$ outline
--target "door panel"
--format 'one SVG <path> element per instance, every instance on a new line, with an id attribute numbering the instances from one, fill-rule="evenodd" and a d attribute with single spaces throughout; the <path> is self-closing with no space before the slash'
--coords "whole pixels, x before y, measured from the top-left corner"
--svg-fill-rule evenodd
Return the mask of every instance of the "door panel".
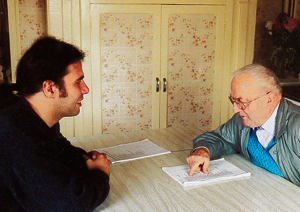
<path id="1" fill-rule="evenodd" d="M 164 35 L 162 39 L 162 75 L 168 79 L 168 94 L 160 101 L 164 102 L 167 98 L 167 104 L 162 102 L 162 105 L 167 105 L 167 107 L 161 109 L 161 117 L 168 117 L 161 120 L 161 126 L 197 126 L 204 130 L 212 130 L 213 122 L 220 115 L 221 85 L 223 71 L 224 51 L 224 31 L 225 7 L 221 6 L 207 6 L 203 5 L 183 6 L 175 6 L 163 6 L 162 11 L 162 34 Z"/>
<path id="2" fill-rule="evenodd" d="M 93 95 L 94 115 L 94 132 L 110 133 L 124 131 L 124 132 L 131 131 L 159 128 L 159 92 L 155 92 L 155 79 L 159 75 L 160 67 L 160 22 L 161 6 L 146 5 L 148 6 L 128 5 L 92 5 L 92 18 L 91 26 L 92 44 L 91 48 L 93 80 L 96 82 L 92 84 L 93 90 L 99 90 L 98 95 Z"/>

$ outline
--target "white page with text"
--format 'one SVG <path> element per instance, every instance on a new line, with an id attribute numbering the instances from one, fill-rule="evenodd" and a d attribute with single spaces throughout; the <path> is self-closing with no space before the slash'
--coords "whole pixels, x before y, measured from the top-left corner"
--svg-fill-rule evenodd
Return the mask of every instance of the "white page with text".
<path id="1" fill-rule="evenodd" d="M 195 172 L 192 176 L 188 176 L 190 168 L 187 164 L 185 165 L 170 167 L 162 167 L 163 172 L 164 171 L 183 186 L 203 184 L 205 184 L 223 181 L 239 178 L 243 178 L 244 177 L 246 178 L 251 176 L 251 173 L 247 172 L 244 171 L 227 161 L 223 158 L 220 159 L 211 161 L 210 164 L 208 171 L 209 171 L 209 174 L 205 174 L 201 171 L 195 171 Z"/>
<path id="2" fill-rule="evenodd" d="M 94 149 L 97 151 L 106 153 L 106 154 L 108 158 L 112 163 L 121 162 L 138 159 L 141 158 L 149 157 L 164 154 L 171 153 L 171 152 L 165 149 L 154 143 L 148 139 L 143 140 L 125 144 L 122 144 L 110 147 Z"/>

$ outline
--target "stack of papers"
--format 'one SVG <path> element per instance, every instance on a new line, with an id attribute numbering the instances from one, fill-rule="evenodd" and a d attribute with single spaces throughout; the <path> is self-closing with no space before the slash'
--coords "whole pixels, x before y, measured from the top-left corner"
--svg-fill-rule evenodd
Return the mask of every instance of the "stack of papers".
<path id="1" fill-rule="evenodd" d="M 188 175 L 190 168 L 188 165 L 184 165 L 171 167 L 162 167 L 163 172 L 164 171 L 183 186 L 197 185 L 201 185 L 206 184 L 230 180 L 240 178 L 250 178 L 251 174 L 244 171 L 222 158 L 223 159 L 213 160 L 211 162 L 208 170 L 210 174 L 205 174 L 201 171 L 196 171 L 192 177 Z"/>
<path id="2" fill-rule="evenodd" d="M 124 144 L 119 145 L 110 147 L 94 149 L 97 151 L 106 153 L 107 157 L 112 163 L 121 162 L 132 160 L 149 157 L 164 154 L 171 153 L 171 152 L 159 146 L 151 141 L 147 139 L 145 139 L 140 141 Z"/>

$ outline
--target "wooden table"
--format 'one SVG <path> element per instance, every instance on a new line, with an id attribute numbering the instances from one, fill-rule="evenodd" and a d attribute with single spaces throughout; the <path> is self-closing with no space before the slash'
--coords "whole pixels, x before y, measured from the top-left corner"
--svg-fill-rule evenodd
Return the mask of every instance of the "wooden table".
<path id="1" fill-rule="evenodd" d="M 123 133 L 112 135 L 89 136 L 70 139 L 73 144 L 89 151 L 94 148 L 104 147 L 141 140 L 146 138 L 171 151 L 173 153 L 120 163 L 116 163 L 111 166 L 111 174 L 110 179 L 111 187 L 110 194 L 103 204 L 98 207 L 95 211 L 157 211 L 161 212 L 168 211 L 263 211 L 300 211 L 300 188 L 286 180 L 254 165 L 248 160 L 241 155 L 235 154 L 224 156 L 224 158 L 245 171 L 252 173 L 251 178 L 231 181 L 217 184 L 194 187 L 190 189 L 185 189 L 178 183 L 166 174 L 161 168 L 167 166 L 173 166 L 186 164 L 185 160 L 192 148 L 192 139 L 202 133 L 200 129 L 188 127 L 190 128 L 171 128 L 156 130 L 143 131 L 135 133 Z"/>

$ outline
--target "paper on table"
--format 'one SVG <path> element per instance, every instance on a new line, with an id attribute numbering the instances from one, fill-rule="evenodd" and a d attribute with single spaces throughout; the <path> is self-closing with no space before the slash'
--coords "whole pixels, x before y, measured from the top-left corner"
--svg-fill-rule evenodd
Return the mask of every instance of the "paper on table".
<path id="1" fill-rule="evenodd" d="M 223 181 L 229 180 L 237 178 L 250 177 L 252 173 L 248 173 L 244 171 L 227 161 L 223 158 L 216 160 L 212 160 L 210 163 L 209 170 L 209 174 L 204 174 L 204 173 L 200 171 L 201 172 L 196 171 L 193 176 L 189 176 L 188 174 L 190 169 L 188 165 L 184 165 L 171 167 L 162 167 L 163 172 L 164 171 L 183 186 L 194 185 L 205 184 Z"/>
<path id="2" fill-rule="evenodd" d="M 106 153 L 106 154 L 109 160 L 110 159 L 112 163 L 121 162 L 143 158 L 158 155 L 164 154 L 171 153 L 171 152 L 159 146 L 151 141 L 147 139 L 145 139 L 140 141 L 124 144 L 118 145 L 110 147 L 94 149 L 97 151 Z"/>

